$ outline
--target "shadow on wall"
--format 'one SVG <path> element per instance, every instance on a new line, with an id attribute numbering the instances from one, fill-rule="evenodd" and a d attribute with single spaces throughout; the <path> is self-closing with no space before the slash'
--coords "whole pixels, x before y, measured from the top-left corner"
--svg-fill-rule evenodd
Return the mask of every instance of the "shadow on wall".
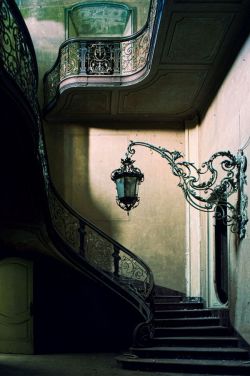
<path id="1" fill-rule="evenodd" d="M 178 179 L 171 173 L 165 160 L 158 155 L 153 155 L 149 149 L 137 148 L 135 158 L 137 167 L 141 168 L 147 180 L 140 188 L 141 205 L 128 217 L 126 213 L 118 207 L 115 201 L 115 185 L 110 178 L 111 171 L 119 167 L 120 161 L 124 156 L 129 140 L 144 140 L 152 144 L 165 146 L 169 149 L 184 151 L 184 133 L 182 123 L 177 127 L 168 127 L 164 126 L 152 129 L 152 123 L 150 128 L 146 128 L 145 124 L 136 124 L 136 129 L 129 124 L 125 124 L 113 129 L 106 127 L 104 123 L 101 128 L 79 124 L 63 124 L 51 123 L 45 125 L 45 130 L 51 174 L 56 187 L 61 195 L 70 206 L 95 225 L 145 261 L 154 272 L 156 284 L 180 291 L 185 292 L 185 208 L 183 194 L 177 185 Z M 100 239 L 94 236 L 92 238 L 95 249 L 100 245 Z M 109 246 L 103 243 L 101 249 L 108 250 Z M 107 259 L 104 251 L 101 259 Z M 171 221 L 166 220 L 167 216 Z"/>
<path id="2" fill-rule="evenodd" d="M 54 124 L 45 124 L 45 135 L 49 161 L 50 170 L 52 179 L 58 191 L 67 203 L 82 216 L 95 224 L 111 236 L 113 225 L 111 226 L 109 213 L 103 209 L 97 200 L 93 198 L 93 188 L 90 183 L 90 175 L 89 166 L 90 162 L 89 149 L 89 129 L 80 125 Z M 98 174 L 100 166 L 96 166 L 94 173 Z"/>

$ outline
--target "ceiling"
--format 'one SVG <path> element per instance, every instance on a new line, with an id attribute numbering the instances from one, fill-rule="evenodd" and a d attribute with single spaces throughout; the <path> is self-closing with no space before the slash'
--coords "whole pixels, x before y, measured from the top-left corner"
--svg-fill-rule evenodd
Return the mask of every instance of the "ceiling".
<path id="1" fill-rule="evenodd" d="M 71 87 L 62 91 L 55 105 L 45 116 L 46 120 L 59 122 L 91 121 L 99 123 L 106 122 L 182 122 L 196 117 L 201 118 L 204 114 L 249 32 L 250 0 L 170 0 L 164 2 L 163 12 L 151 69 L 149 75 L 141 82 L 130 86 L 106 88 L 96 87 Z"/>

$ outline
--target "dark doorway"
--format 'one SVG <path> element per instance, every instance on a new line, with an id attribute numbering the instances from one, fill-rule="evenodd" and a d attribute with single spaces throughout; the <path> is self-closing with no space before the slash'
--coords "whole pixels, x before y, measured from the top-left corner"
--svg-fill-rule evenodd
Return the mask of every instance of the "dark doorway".
<path id="1" fill-rule="evenodd" d="M 222 303 L 226 303 L 228 300 L 228 244 L 227 225 L 226 220 L 227 212 L 227 208 L 226 203 L 219 203 L 216 209 L 215 235 L 215 282 L 217 293 L 219 298 Z"/>

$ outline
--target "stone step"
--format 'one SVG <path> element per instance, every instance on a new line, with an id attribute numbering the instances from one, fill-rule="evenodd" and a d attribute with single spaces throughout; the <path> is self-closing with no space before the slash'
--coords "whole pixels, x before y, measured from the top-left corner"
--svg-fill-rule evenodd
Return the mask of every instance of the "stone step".
<path id="1" fill-rule="evenodd" d="M 194 374 L 205 374 L 224 375 L 222 376 L 231 375 L 246 375 L 250 376 L 250 361 L 236 360 L 214 360 L 184 359 L 166 359 L 146 358 L 148 359 L 139 358 L 133 354 L 123 355 L 116 357 L 116 359 L 123 368 L 130 369 L 134 369 L 148 371 L 170 372 L 174 372 Z"/>
<path id="2" fill-rule="evenodd" d="M 187 317 L 189 318 L 171 318 L 163 320 L 154 320 L 155 329 L 156 328 L 173 327 L 194 326 L 216 326 L 220 324 L 220 319 L 217 317 L 203 317 L 191 318 Z"/>
<path id="3" fill-rule="evenodd" d="M 188 326 L 186 327 L 166 327 L 158 328 L 160 327 L 155 328 L 155 339 L 159 337 L 180 336 L 203 336 L 201 335 L 208 336 L 219 336 L 228 335 L 232 333 L 232 332 L 231 328 L 222 326 Z"/>
<path id="4" fill-rule="evenodd" d="M 171 359 L 176 358 L 181 359 L 185 358 L 190 359 L 206 359 L 241 360 L 247 360 L 249 355 L 247 350 L 241 348 L 233 347 L 224 348 L 220 347 L 190 347 L 192 346 L 185 347 L 181 346 L 175 347 L 158 347 L 130 348 L 131 353 L 136 355 L 142 358 L 162 358 Z"/>
<path id="5" fill-rule="evenodd" d="M 182 296 L 178 295 L 169 296 L 165 295 L 157 295 L 159 296 L 155 296 L 153 300 L 154 300 L 154 303 L 159 303 L 180 302 L 184 300 L 182 299 L 186 299 Z"/>
<path id="6" fill-rule="evenodd" d="M 151 345 L 158 346 L 179 346 L 206 347 L 218 347 L 216 346 L 223 347 L 236 347 L 239 342 L 238 338 L 234 336 L 184 336 L 186 337 L 180 336 L 176 337 L 172 336 L 171 337 L 157 338 L 152 339 Z"/>
<path id="7" fill-rule="evenodd" d="M 227 311 L 223 312 L 217 309 L 205 309 L 201 299 L 197 298 L 186 298 L 181 296 L 163 295 L 154 297 L 154 336 L 147 347 L 132 347 L 129 354 L 117 357 L 117 361 L 125 368 L 147 371 L 174 372 L 194 374 L 239 375 L 250 375 L 250 363 L 248 350 L 239 347 L 239 339 L 233 335 L 233 329 L 227 326 Z M 225 322 L 225 326 L 220 324 Z"/>
<path id="8" fill-rule="evenodd" d="M 186 309 L 184 310 L 202 309 L 204 305 L 200 302 L 184 302 L 180 301 L 182 302 L 175 302 L 177 303 L 172 302 L 164 303 L 155 303 L 154 305 L 156 313 L 158 311 L 177 310 L 181 310 Z"/>
<path id="9" fill-rule="evenodd" d="M 177 310 L 173 309 L 169 310 L 155 310 L 154 314 L 155 320 L 160 319 L 178 318 L 193 317 L 212 317 L 214 312 L 210 309 L 192 309 L 194 310 L 181 309 Z"/>

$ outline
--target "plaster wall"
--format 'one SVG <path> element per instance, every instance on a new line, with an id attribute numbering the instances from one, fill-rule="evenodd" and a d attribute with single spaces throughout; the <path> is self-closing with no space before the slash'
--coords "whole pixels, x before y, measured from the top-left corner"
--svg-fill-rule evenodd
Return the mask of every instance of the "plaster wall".
<path id="1" fill-rule="evenodd" d="M 137 147 L 134 159 L 136 160 L 135 165 L 141 169 L 145 175 L 145 180 L 140 187 L 141 203 L 137 208 L 131 211 L 130 215 L 118 207 L 115 201 L 116 193 L 115 185 L 110 178 L 111 172 L 120 166 L 120 159 L 124 157 L 130 139 L 148 142 L 157 146 L 161 145 L 170 150 L 184 151 L 184 132 L 182 127 L 154 130 L 154 125 L 148 130 L 136 129 L 136 125 L 129 124 L 129 129 L 102 129 L 84 126 L 80 124 L 46 124 L 45 129 L 51 174 L 57 188 L 66 201 L 78 212 L 144 260 L 151 268 L 154 274 L 156 284 L 180 291 L 185 293 L 185 204 L 182 192 L 178 186 L 178 178 L 173 176 L 167 163 L 160 155 L 142 147 Z"/>
<path id="2" fill-rule="evenodd" d="M 165 146 L 171 150 L 184 150 L 184 132 L 182 128 L 178 128 L 151 131 L 137 130 L 137 124 L 124 125 L 124 129 L 116 130 L 91 128 L 86 124 L 45 124 L 46 141 L 52 176 L 59 191 L 70 205 L 125 246 L 137 254 L 147 262 L 155 274 L 156 283 L 180 291 L 185 291 L 185 208 L 184 199 L 180 190 L 177 186 L 179 180 L 173 177 L 166 162 L 158 155 L 152 155 L 149 150 L 139 150 L 135 153 L 138 164 L 145 174 L 147 180 L 141 187 L 142 204 L 129 217 L 115 203 L 115 185 L 110 179 L 110 172 L 119 166 L 120 160 L 124 155 L 129 139 L 141 140 L 155 144 Z M 44 75 L 53 65 L 56 60 L 59 47 L 65 38 L 64 8 L 70 7 L 75 2 L 70 0 L 60 2 L 53 0 L 44 0 L 42 6 L 35 0 L 17 1 L 33 40 L 39 67 L 39 94 L 41 106 L 43 101 L 43 90 L 42 79 Z M 147 17 L 150 0 L 115 0 L 136 8 L 138 30 L 145 24 Z"/>
<path id="3" fill-rule="evenodd" d="M 243 47 L 236 60 L 199 127 L 199 142 L 200 148 L 199 157 L 201 162 L 207 160 L 215 152 L 222 150 L 229 150 L 234 154 L 247 143 L 250 135 L 250 72 L 249 68 L 250 64 L 250 39 L 248 39 Z M 235 327 L 246 340 L 250 343 L 250 296 L 249 292 L 250 278 L 250 259 L 249 255 L 250 243 L 249 224 L 244 241 L 238 242 L 235 235 L 228 230 L 229 242 L 229 257 L 230 295 L 229 302 L 231 318 Z M 202 246 L 201 246 L 204 254 L 207 246 L 206 241 L 207 235 L 203 226 L 202 241 Z M 250 158 L 250 145 L 244 151 L 248 159 Z M 250 198 L 250 185 L 245 187 L 245 191 Z M 248 166 L 247 171 L 248 180 L 249 182 L 250 169 Z M 204 289 L 205 280 L 202 281 Z M 248 217 L 250 217 L 249 209 L 248 211 Z M 205 220 L 203 216 L 203 224 Z"/>

